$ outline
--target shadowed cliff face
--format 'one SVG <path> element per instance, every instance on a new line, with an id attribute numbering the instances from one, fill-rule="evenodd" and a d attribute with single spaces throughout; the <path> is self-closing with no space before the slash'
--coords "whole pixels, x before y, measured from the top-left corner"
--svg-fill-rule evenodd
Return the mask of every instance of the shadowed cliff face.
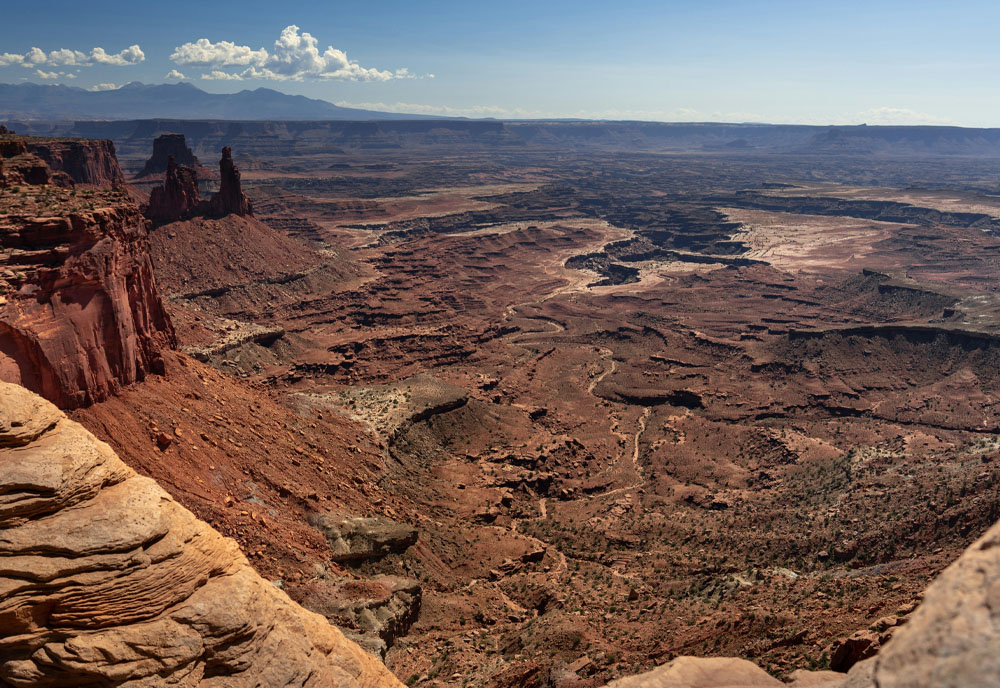
<path id="1" fill-rule="evenodd" d="M 53 171 L 66 173 L 78 184 L 97 186 L 118 186 L 124 184 L 125 180 L 117 160 L 114 144 L 110 140 L 48 139 L 28 140 L 28 151 L 42 159 Z"/>
<path id="2" fill-rule="evenodd" d="M 4 632 L 0 685 L 21 687 L 174 685 L 192 687 L 243 687 L 358 688 L 400 685 L 382 664 L 347 639 L 321 616 L 304 610 L 254 571 L 235 543 L 216 532 L 177 503 L 151 479 L 138 476 L 107 446 L 44 400 L 17 385 L 0 383 L 0 627 Z"/>
<path id="3" fill-rule="evenodd" d="M 161 349 L 175 345 L 174 332 L 157 290 L 150 259 L 146 220 L 125 190 L 103 188 L 82 190 L 26 185 L 9 190 L 1 197 L 0 242 L 4 249 L 0 264 L 0 379 L 25 385 L 66 409 L 92 404 L 162 368 Z M 51 158 L 77 148 L 54 141 Z M 29 148 L 43 151 L 43 142 L 31 142 Z"/>

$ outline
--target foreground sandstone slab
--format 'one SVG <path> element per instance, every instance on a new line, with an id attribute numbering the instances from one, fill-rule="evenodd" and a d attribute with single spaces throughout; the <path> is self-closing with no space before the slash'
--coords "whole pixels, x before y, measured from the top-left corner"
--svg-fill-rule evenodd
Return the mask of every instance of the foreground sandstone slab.
<path id="1" fill-rule="evenodd" d="M 780 687 L 785 685 L 751 662 L 736 658 L 710 658 L 678 657 L 670 662 L 646 673 L 621 679 L 608 684 L 608 688 L 765 688 Z"/>
<path id="2" fill-rule="evenodd" d="M 972 545 L 928 587 L 923 602 L 906 625 L 899 630 L 879 654 L 852 669 L 844 688 L 983 688 L 1000 685 L 1000 522 Z"/>
<path id="3" fill-rule="evenodd" d="M 400 685 L 382 664 L 347 639 L 319 615 L 304 610 L 254 572 L 233 541 L 223 537 L 179 505 L 152 480 L 136 475 L 106 445 L 45 401 L 20 386 L 0 382 L 0 686 L 162 686 L 237 687 L 246 686 L 359 687 Z"/>

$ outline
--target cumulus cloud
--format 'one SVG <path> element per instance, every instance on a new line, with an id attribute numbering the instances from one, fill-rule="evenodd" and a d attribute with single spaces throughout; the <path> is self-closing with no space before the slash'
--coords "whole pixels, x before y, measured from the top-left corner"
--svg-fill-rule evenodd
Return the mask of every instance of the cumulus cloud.
<path id="1" fill-rule="evenodd" d="M 221 80 L 242 81 L 244 77 L 239 74 L 229 73 L 219 70 L 215 70 L 201 75 L 201 79 L 208 80 Z"/>
<path id="2" fill-rule="evenodd" d="M 114 83 L 100 83 L 92 86 L 87 90 L 94 92 L 101 91 L 116 90 L 121 87 Z"/>
<path id="3" fill-rule="evenodd" d="M 268 52 L 262 48 L 256 51 L 247 46 L 240 46 L 228 41 L 213 43 L 203 37 L 192 43 L 186 43 L 177 47 L 169 58 L 177 64 L 204 67 L 214 66 L 218 67 L 233 66 L 263 65 L 268 57 Z"/>
<path id="4" fill-rule="evenodd" d="M 393 79 L 421 78 L 410 73 L 408 69 L 386 70 L 363 66 L 349 59 L 345 52 L 330 46 L 321 51 L 317 39 L 307 32 L 301 32 L 298 26 L 290 25 L 283 30 L 270 51 L 263 47 L 257 49 L 227 41 L 212 42 L 204 38 L 178 46 L 169 58 L 177 64 L 212 69 L 201 78 L 212 79 L 260 79 L 302 81 L 306 79 L 334 79 L 358 81 L 387 81 Z M 237 71 L 223 71 L 222 68 L 242 67 Z"/>
<path id="5" fill-rule="evenodd" d="M 62 48 L 47 52 L 37 47 L 33 47 L 24 54 L 10 53 L 0 53 L 0 67 L 7 66 L 21 66 L 29 68 L 67 66 L 80 67 L 97 65 L 126 66 L 138 64 L 144 61 L 145 56 L 139 45 L 133 45 L 117 53 L 109 53 L 100 47 L 95 47 L 88 53 L 81 51 Z"/>
<path id="6" fill-rule="evenodd" d="M 35 72 L 38 77 L 45 80 L 54 80 L 59 78 L 70 79 L 74 79 L 78 77 L 75 73 L 63 71 L 45 71 L 40 69 L 36 69 Z"/>
<path id="7" fill-rule="evenodd" d="M 170 80 L 182 80 L 187 78 L 184 74 L 179 71 L 175 69 L 173 69 L 165 75 L 164 78 Z"/>
<path id="8" fill-rule="evenodd" d="M 92 50 L 91 55 L 92 61 L 99 64 L 119 66 L 134 65 L 143 62 L 145 58 L 144 53 L 138 45 L 132 45 L 116 54 L 108 54 L 103 48 L 97 47 Z"/>

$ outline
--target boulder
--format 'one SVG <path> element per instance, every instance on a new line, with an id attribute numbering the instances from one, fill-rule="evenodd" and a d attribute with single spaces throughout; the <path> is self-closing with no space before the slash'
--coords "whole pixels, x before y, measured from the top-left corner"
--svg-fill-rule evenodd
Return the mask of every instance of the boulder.
<path id="1" fill-rule="evenodd" d="M 89 686 L 240 688 L 255 686 L 307 688 L 401 686 L 388 670 L 320 616 L 302 608 L 252 569 L 234 541 L 225 538 L 187 511 L 151 479 L 138 476 L 106 445 L 38 396 L 17 385 L 0 382 L 0 623 L 3 658 L 0 664 L 0 685 L 26 688 Z"/>
<path id="2" fill-rule="evenodd" d="M 312 524 L 321 531 L 328 541 L 332 551 L 331 560 L 341 563 L 355 563 L 370 559 L 379 559 L 391 553 L 400 553 L 417 542 L 418 532 L 414 527 L 383 517 L 351 517 L 345 518 L 330 514 L 325 514 L 313 517 Z"/>
<path id="3" fill-rule="evenodd" d="M 877 653 L 890 636 L 873 630 L 860 630 L 845 638 L 835 641 L 831 647 L 830 662 L 830 668 L 835 671 L 846 672 L 858 662 L 873 656 Z"/>

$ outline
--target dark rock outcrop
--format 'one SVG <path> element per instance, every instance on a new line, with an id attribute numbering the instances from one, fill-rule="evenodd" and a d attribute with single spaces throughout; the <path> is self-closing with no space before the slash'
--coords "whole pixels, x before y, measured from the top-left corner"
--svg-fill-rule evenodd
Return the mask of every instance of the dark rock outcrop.
<path id="1" fill-rule="evenodd" d="M 160 175 L 168 171 L 171 158 L 179 165 L 190 168 L 203 177 L 209 176 L 207 168 L 203 168 L 191 149 L 187 146 L 184 134 L 169 133 L 158 136 L 153 143 L 153 153 L 137 176 L 141 178 L 152 175 Z"/>
<path id="2" fill-rule="evenodd" d="M 251 203 L 242 192 L 240 172 L 233 162 L 230 147 L 226 146 L 222 151 L 222 157 L 220 161 L 220 190 L 211 198 L 207 215 L 217 217 L 232 214 L 243 216 L 253 215 Z"/>
<path id="3" fill-rule="evenodd" d="M 338 627 L 350 638 L 367 650 L 383 658 L 398 637 L 406 634 L 419 615 L 422 592 L 420 584 L 415 580 L 394 576 L 379 576 L 372 579 L 332 578 L 315 580 L 293 591 L 293 597 L 307 609 L 321 614 Z"/>
<path id="4" fill-rule="evenodd" d="M 411 526 L 396 522 L 384 517 L 355 518 L 344 518 L 329 514 L 313 517 L 312 524 L 322 532 L 329 542 L 332 553 L 331 560 L 342 563 L 381 558 L 391 553 L 403 552 L 417 541 L 418 531 Z"/>
<path id="5" fill-rule="evenodd" d="M 157 225 L 191 218 L 200 212 L 203 206 L 203 202 L 198 191 L 197 173 L 194 168 L 178 165 L 172 155 L 168 157 L 164 185 L 151 190 L 146 216 Z"/>
<path id="6" fill-rule="evenodd" d="M 346 638 L 323 617 L 302 608 L 254 571 L 234 540 L 225 538 L 184 508 L 150 478 L 139 476 L 116 456 L 111 448 L 45 401 L 18 385 L 0 383 L 0 624 L 3 648 L 0 685 L 20 688 L 178 686 L 190 688 L 351 688 L 402 687 L 383 664 Z"/>

